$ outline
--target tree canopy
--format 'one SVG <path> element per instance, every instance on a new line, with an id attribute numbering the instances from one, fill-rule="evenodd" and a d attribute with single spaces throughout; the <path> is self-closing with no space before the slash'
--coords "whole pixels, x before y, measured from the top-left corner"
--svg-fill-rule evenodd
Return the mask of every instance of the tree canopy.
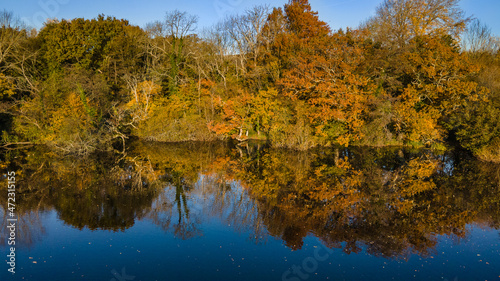
<path id="1" fill-rule="evenodd" d="M 375 15 L 355 29 L 333 30 L 320 17 L 307 0 L 291 0 L 281 8 L 255 7 L 240 15 L 234 15 L 201 32 L 196 33 L 197 17 L 181 11 L 166 11 L 165 18 L 141 28 L 130 24 L 127 20 L 99 15 L 94 19 L 50 20 L 37 32 L 30 31 L 10 13 L 0 13 L 0 118 L 2 122 L 2 141 L 6 143 L 25 142 L 42 143 L 69 153 L 90 153 L 97 150 L 124 150 L 128 139 L 133 137 L 162 142 L 235 138 L 243 142 L 249 138 L 267 139 L 273 146 L 306 149 L 320 145 L 407 145 L 440 148 L 456 144 L 471 151 L 485 160 L 498 161 L 500 136 L 500 71 L 498 39 L 476 20 L 467 17 L 459 7 L 459 0 L 385 0 L 378 8 Z"/>

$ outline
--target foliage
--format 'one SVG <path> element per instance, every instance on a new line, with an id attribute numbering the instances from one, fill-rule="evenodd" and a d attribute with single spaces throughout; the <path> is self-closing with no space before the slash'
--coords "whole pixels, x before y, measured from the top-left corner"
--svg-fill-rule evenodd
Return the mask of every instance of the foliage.
<path id="1" fill-rule="evenodd" d="M 456 0 L 387 0 L 380 5 L 373 17 L 356 29 L 332 30 L 318 15 L 307 0 L 291 0 L 281 8 L 258 7 L 226 19 L 199 34 L 195 34 L 197 17 L 181 11 L 166 12 L 164 19 L 147 25 L 145 29 L 131 25 L 126 20 L 100 15 L 96 19 L 49 20 L 37 34 L 29 31 L 9 14 L 4 12 L 0 36 L 0 92 L 2 129 L 19 140 L 47 144 L 70 153 L 86 154 L 98 150 L 118 149 L 124 152 L 130 137 L 164 142 L 223 139 L 267 139 L 273 146 L 306 149 L 322 145 L 404 145 L 443 147 L 447 140 L 475 153 L 495 158 L 500 108 L 499 59 L 497 40 L 486 27 L 465 17 Z"/>

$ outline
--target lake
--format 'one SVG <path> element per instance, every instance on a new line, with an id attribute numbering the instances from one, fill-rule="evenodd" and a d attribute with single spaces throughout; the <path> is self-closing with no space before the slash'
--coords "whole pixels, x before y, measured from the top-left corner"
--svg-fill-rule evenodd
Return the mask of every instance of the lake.
<path id="1" fill-rule="evenodd" d="M 2 152 L 2 181 L 0 201 L 2 265 L 0 280 L 97 280 L 116 281 L 135 280 L 466 280 L 500 280 L 500 166 L 478 161 L 462 152 L 453 150 L 446 152 L 395 147 L 386 148 L 342 147 L 319 148 L 303 152 L 271 148 L 263 143 L 225 143 L 221 142 L 168 144 L 134 142 L 125 156 L 107 153 L 85 158 L 58 155 L 42 147 Z M 15 274 L 9 273 L 10 231 L 7 227 L 12 219 L 7 200 L 9 171 L 15 171 Z"/>

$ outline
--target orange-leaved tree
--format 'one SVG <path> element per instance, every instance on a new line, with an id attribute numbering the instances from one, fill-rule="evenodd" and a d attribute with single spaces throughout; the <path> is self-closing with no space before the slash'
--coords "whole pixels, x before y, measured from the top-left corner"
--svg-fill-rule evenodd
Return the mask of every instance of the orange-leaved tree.
<path id="1" fill-rule="evenodd" d="M 282 68 L 278 84 L 282 93 L 293 101 L 302 100 L 308 106 L 306 126 L 310 126 L 315 137 L 321 142 L 332 141 L 346 145 L 360 137 L 360 129 L 363 124 L 362 114 L 365 109 L 366 98 L 372 91 L 370 80 L 355 73 L 356 69 L 363 59 L 363 54 L 359 42 L 359 36 L 353 31 L 332 33 L 328 25 L 319 19 L 317 13 L 312 11 L 308 1 L 304 0 L 289 1 L 284 10 L 285 26 L 286 30 L 278 35 L 274 42 Z M 274 17 L 279 19 L 279 10 L 277 13 Z"/>

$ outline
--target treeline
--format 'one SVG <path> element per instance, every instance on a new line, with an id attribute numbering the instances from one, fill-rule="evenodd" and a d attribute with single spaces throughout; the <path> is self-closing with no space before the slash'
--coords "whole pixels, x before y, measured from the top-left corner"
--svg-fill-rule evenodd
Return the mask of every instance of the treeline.
<path id="1" fill-rule="evenodd" d="M 256 7 L 243 14 L 230 17 L 209 28 L 195 34 L 197 17 L 178 11 L 167 12 L 164 19 L 140 28 L 127 21 L 101 15 L 91 20 L 80 19 L 47 21 L 38 32 L 27 29 L 9 13 L 0 14 L 0 87 L 2 140 L 6 145 L 17 142 L 42 143 L 69 153 L 87 154 L 96 150 L 125 149 L 127 138 L 134 136 L 147 140 L 167 142 L 235 138 L 241 140 L 249 138 L 268 139 L 274 146 L 306 149 L 320 145 L 408 145 L 441 148 L 457 143 L 484 160 L 500 161 L 500 60 L 498 39 L 492 36 L 490 30 L 477 20 L 466 18 L 458 6 L 459 0 L 386 0 L 378 8 L 375 15 L 355 29 L 333 31 L 312 9 L 307 0 L 291 0 L 281 8 Z"/>

